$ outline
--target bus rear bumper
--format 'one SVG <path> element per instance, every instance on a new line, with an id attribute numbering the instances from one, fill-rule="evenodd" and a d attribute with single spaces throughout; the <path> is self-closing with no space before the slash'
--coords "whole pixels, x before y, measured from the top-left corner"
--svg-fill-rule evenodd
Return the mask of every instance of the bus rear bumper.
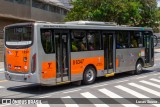
<path id="1" fill-rule="evenodd" d="M 13 72 L 11 72 L 5 71 L 5 77 L 7 80 L 14 81 L 23 82 L 36 83 L 40 83 L 40 82 L 37 77 L 36 74 L 29 73 L 27 74 L 11 73 Z"/>

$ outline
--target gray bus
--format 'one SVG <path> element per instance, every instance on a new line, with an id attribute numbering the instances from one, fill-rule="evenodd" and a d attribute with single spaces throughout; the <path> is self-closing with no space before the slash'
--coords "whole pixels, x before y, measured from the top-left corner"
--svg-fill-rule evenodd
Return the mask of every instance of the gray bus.
<path id="1" fill-rule="evenodd" d="M 126 72 L 130 72 L 133 74 L 137 74 L 141 73 L 144 67 L 152 67 L 154 64 L 154 37 L 153 33 L 152 28 L 119 26 L 112 22 L 105 22 L 83 21 L 72 21 L 74 22 L 56 23 L 43 22 L 25 23 L 21 23 L 17 24 L 9 25 L 5 27 L 5 52 L 4 57 L 5 61 L 5 75 L 7 80 L 28 82 L 37 83 L 44 85 L 54 85 L 67 83 L 72 82 L 81 81 L 85 84 L 89 84 L 94 83 L 96 77 L 107 76 L 105 77 L 113 76 L 118 73 Z"/>

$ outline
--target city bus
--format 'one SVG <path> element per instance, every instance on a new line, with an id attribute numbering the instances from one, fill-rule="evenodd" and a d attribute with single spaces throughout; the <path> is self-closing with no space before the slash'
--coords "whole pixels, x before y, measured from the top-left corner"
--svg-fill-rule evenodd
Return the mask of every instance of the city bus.
<path id="1" fill-rule="evenodd" d="M 7 80 L 24 82 L 37 83 L 43 85 L 55 85 L 64 84 L 72 82 L 81 82 L 84 84 L 91 84 L 95 82 L 96 77 L 103 77 L 101 76 L 109 77 L 119 73 L 125 72 L 129 72 L 132 74 L 140 74 L 143 70 L 143 68 L 150 67 L 154 66 L 154 37 L 153 32 L 151 28 L 140 27 L 136 27 L 120 26 L 112 22 L 81 21 L 71 21 L 73 22 L 54 23 L 46 22 L 42 22 L 20 23 L 9 25 L 4 28 L 4 56 L 5 76 Z"/>

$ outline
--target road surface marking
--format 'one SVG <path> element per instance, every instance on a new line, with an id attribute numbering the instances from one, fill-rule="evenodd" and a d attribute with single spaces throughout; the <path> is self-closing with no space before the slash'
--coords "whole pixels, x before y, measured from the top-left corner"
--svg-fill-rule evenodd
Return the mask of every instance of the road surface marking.
<path id="1" fill-rule="evenodd" d="M 142 80 L 141 82 L 140 80 L 140 82 L 154 87 L 159 88 L 160 88 L 160 85 L 150 82 Z"/>
<path id="2" fill-rule="evenodd" d="M 98 98 L 92 94 L 88 92 L 85 92 L 80 94 L 86 98 Z"/>
<path id="3" fill-rule="evenodd" d="M 66 105 L 64 106 L 69 107 L 79 107 L 78 104 L 64 104 Z M 74 102 L 75 103 L 74 100 L 72 100 L 70 96 L 65 96 L 67 97 L 61 97 L 64 98 L 69 98 L 71 102 L 71 103 Z M 63 102 L 65 103 L 65 101 Z M 62 98 L 62 100 L 63 100 L 63 99 Z M 67 101 L 67 103 L 68 103 L 68 102 Z"/>
<path id="4" fill-rule="evenodd" d="M 104 86 L 109 85 L 107 84 L 99 84 L 101 85 L 97 85 L 90 87 L 93 88 Z"/>
<path id="5" fill-rule="evenodd" d="M 120 81 L 116 82 L 116 83 L 120 83 L 130 81 L 128 80 L 124 80 Z"/>
<path id="6" fill-rule="evenodd" d="M 114 86 L 117 88 L 130 94 L 135 96 L 139 98 L 150 98 L 146 96 L 133 90 L 123 86 L 120 85 L 116 85 L 118 86 Z"/>
<path id="7" fill-rule="evenodd" d="M 97 97 L 92 94 L 88 92 L 85 92 L 80 94 L 86 98 L 97 98 Z M 106 104 L 93 104 L 97 107 L 110 107 Z M 102 100 L 101 102 L 103 103 Z M 99 99 L 97 99 L 95 99 L 97 100 Z M 101 100 L 99 100 L 99 101 L 100 101 Z"/>
<path id="8" fill-rule="evenodd" d="M 80 89 L 76 89 L 78 90 L 73 90 L 62 92 L 65 93 L 70 93 L 82 90 Z"/>
<path id="9" fill-rule="evenodd" d="M 159 82 L 160 84 L 160 80 L 152 78 L 150 80 L 155 82 Z"/>
<path id="10" fill-rule="evenodd" d="M 37 104 L 37 107 L 50 107 L 50 105 L 48 104 Z"/>
<path id="11" fill-rule="evenodd" d="M 157 74 L 152 74 L 155 75 L 160 75 L 160 73 L 155 73 Z"/>
<path id="12" fill-rule="evenodd" d="M 123 86 L 119 85 L 116 85 L 118 86 L 114 86 L 119 89 L 132 95 L 138 98 L 149 98 L 149 97 L 142 94 L 133 90 Z M 159 105 L 157 104 L 151 104 L 157 107 L 159 107 Z"/>
<path id="13" fill-rule="evenodd" d="M 4 86 L 0 86 L 0 88 L 6 88 Z"/>
<path id="14" fill-rule="evenodd" d="M 141 76 L 139 77 L 135 78 L 138 79 L 149 77 L 147 76 Z"/>
<path id="15" fill-rule="evenodd" d="M 0 80 L 0 82 L 7 82 L 9 80 Z"/>
<path id="16" fill-rule="evenodd" d="M 99 89 L 99 91 L 108 96 L 111 98 L 122 98 L 124 98 L 120 96 L 115 93 L 112 92 L 104 88 L 103 89 Z M 122 104 L 123 106 L 128 107 L 140 107 L 134 104 Z M 124 99 L 126 102 L 130 102 L 128 100 Z M 115 99 L 115 100 L 116 100 L 117 99 Z M 118 100 L 117 101 L 118 103 Z"/>
<path id="17" fill-rule="evenodd" d="M 38 97 L 40 98 L 48 98 L 52 96 L 50 95 L 46 96 Z"/>
<path id="18" fill-rule="evenodd" d="M 160 92 L 158 92 L 149 88 L 139 85 L 135 83 L 129 83 L 129 85 L 137 88 L 147 92 L 155 95 L 159 97 L 160 96 Z"/>
<path id="19" fill-rule="evenodd" d="M 112 92 L 104 88 L 103 89 L 99 89 L 99 91 L 108 96 L 112 98 L 124 98 L 120 96 L 115 93 Z"/>

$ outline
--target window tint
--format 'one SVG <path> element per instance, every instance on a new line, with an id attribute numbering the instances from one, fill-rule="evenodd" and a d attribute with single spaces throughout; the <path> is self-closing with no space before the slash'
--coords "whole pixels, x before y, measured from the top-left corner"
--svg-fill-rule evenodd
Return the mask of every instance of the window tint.
<path id="1" fill-rule="evenodd" d="M 4 0 L 7 1 L 20 4 L 27 5 L 29 6 L 31 2 L 30 0 Z"/>
<path id="2" fill-rule="evenodd" d="M 81 51 L 86 51 L 87 50 L 86 37 L 85 32 L 84 31 L 80 31 L 76 30 L 78 31 L 74 30 L 76 31 L 72 31 L 71 36 L 71 42 L 72 46 L 71 44 L 71 50 L 72 52 Z"/>
<path id="3" fill-rule="evenodd" d="M 55 6 L 51 5 L 49 5 L 49 11 L 54 12 L 55 12 L 56 8 Z"/>
<path id="4" fill-rule="evenodd" d="M 100 32 L 96 31 L 98 32 L 93 32 L 91 31 L 87 33 L 88 49 L 89 51 L 96 50 L 100 50 L 101 49 L 100 40 L 101 37 Z"/>
<path id="5" fill-rule="evenodd" d="M 141 34 L 144 36 L 144 46 L 147 48 L 151 47 L 150 46 L 150 42 L 149 44 L 152 34 L 153 36 L 152 32 L 146 31 Z"/>
<path id="6" fill-rule="evenodd" d="M 30 4 L 30 0 L 15 0 L 15 3 L 21 4 L 25 4 L 24 5 L 26 4 L 29 5 Z"/>
<path id="7" fill-rule="evenodd" d="M 26 48 L 30 46 L 31 46 L 31 45 L 33 42 L 33 33 L 32 35 L 33 31 L 32 26 L 28 25 L 29 26 L 23 26 L 11 27 L 7 27 L 5 30 L 5 43 L 7 47 L 12 48 Z"/>
<path id="8" fill-rule="evenodd" d="M 42 29 L 41 30 L 41 40 L 43 48 L 46 54 L 47 53 L 54 53 L 55 52 L 54 43 L 54 38 L 52 30 Z"/>
<path id="9" fill-rule="evenodd" d="M 36 8 L 39 8 L 44 10 L 48 10 L 48 4 L 46 4 L 42 2 L 35 0 L 32 1 L 32 6 Z"/>
<path id="10" fill-rule="evenodd" d="M 135 32 L 135 34 L 133 38 L 133 40 L 132 40 L 132 36 L 131 39 L 132 41 L 135 41 L 136 46 L 134 46 L 134 48 L 138 48 L 143 47 L 143 37 L 142 32 Z"/>
<path id="11" fill-rule="evenodd" d="M 6 41 L 7 42 L 13 42 L 28 41 L 32 41 L 32 27 L 28 26 L 30 27 L 24 26 L 20 27 L 16 27 L 6 28 L 6 39 L 5 37 Z"/>
<path id="12" fill-rule="evenodd" d="M 116 35 L 117 38 L 116 41 L 116 47 L 117 49 L 124 48 L 128 48 L 129 47 L 128 42 L 129 42 L 128 39 L 129 41 L 129 36 L 128 31 L 120 31 L 116 32 L 117 37 Z"/>

